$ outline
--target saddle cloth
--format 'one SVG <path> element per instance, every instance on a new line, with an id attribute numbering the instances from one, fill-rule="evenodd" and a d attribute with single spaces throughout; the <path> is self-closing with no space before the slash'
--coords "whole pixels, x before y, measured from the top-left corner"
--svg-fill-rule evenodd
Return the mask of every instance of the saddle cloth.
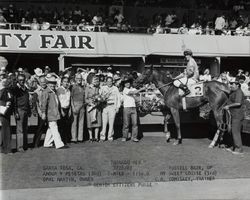
<path id="1" fill-rule="evenodd" d="M 194 97 L 203 96 L 203 82 L 197 82 L 199 83 L 193 82 L 191 84 L 191 80 L 190 82 L 189 80 L 187 86 L 190 91 L 190 94 L 184 97 Z M 179 89 L 179 94 L 181 97 L 184 93 L 185 92 L 181 89 Z"/>

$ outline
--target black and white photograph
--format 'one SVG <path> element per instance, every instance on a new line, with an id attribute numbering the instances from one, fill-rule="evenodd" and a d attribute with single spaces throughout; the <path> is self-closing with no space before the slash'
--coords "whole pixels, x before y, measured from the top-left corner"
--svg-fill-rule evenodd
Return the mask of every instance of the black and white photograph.
<path id="1" fill-rule="evenodd" d="M 0 200 L 176 200 L 221 200 L 250 199 L 250 0 L 59 0 L 0 0 L 0 7 Z"/>

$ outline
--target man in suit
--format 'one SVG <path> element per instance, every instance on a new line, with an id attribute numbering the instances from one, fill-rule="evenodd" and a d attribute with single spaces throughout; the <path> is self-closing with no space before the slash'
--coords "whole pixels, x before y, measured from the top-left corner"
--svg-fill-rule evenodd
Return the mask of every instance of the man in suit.
<path id="1" fill-rule="evenodd" d="M 72 134 L 71 142 L 75 143 L 84 141 L 83 140 L 84 123 L 85 109 L 85 89 L 82 83 L 82 75 L 79 73 L 75 75 L 75 81 L 76 83 L 72 86 L 71 93 L 71 104 L 73 115 L 73 121 L 71 129 L 71 136 Z"/>
<path id="2" fill-rule="evenodd" d="M 25 85 L 25 79 L 26 79 L 24 74 L 20 73 L 17 77 L 17 84 L 14 88 L 13 90 L 14 98 L 14 110 L 16 122 L 16 131 L 17 151 L 19 152 L 23 152 L 23 151 L 28 149 L 28 135 L 27 137 L 28 129 L 28 118 L 31 114 L 29 98 L 29 93 L 27 88 Z"/>

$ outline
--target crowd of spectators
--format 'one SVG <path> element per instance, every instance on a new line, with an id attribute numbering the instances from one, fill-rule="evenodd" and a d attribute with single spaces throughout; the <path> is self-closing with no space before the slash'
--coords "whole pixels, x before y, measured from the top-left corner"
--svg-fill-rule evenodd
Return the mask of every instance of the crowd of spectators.
<path id="1" fill-rule="evenodd" d="M 16 120 L 16 125 L 17 151 L 22 152 L 30 147 L 27 137 L 28 129 L 28 120 L 31 115 L 38 117 L 38 128 L 34 135 L 32 148 L 39 147 L 42 133 L 46 133 L 43 146 L 46 148 L 68 148 L 67 144 L 83 142 L 86 138 L 91 142 L 97 142 L 112 141 L 117 138 L 117 134 L 114 130 L 115 121 L 123 122 L 122 141 L 126 141 L 130 139 L 135 142 L 139 141 L 137 120 L 138 116 L 137 111 L 139 106 L 138 102 L 142 101 L 140 93 L 146 91 L 151 102 L 162 102 L 162 99 L 157 96 L 159 92 L 154 85 L 143 85 L 138 89 L 133 84 L 140 74 L 135 71 L 122 74 L 118 71 L 115 71 L 110 67 L 104 70 L 100 68 L 85 69 L 79 68 L 76 71 L 72 68 L 68 68 L 56 74 L 47 65 L 44 69 L 36 68 L 33 75 L 30 74 L 27 69 L 18 68 L 15 72 L 9 73 L 3 65 L 0 70 L 0 117 L 2 126 L 1 131 L 1 139 L 3 142 L 3 153 L 12 153 L 11 144 L 11 139 L 10 116 L 13 114 Z M 250 77 L 249 72 L 239 69 L 238 73 L 234 78 L 236 77 L 241 85 L 241 89 L 248 100 L 250 101 Z M 233 77 L 229 72 L 224 72 L 218 77 L 212 77 L 208 68 L 200 76 L 200 81 L 208 81 L 215 80 L 228 84 Z M 128 135 L 130 125 L 132 125 L 132 136 Z M 165 73 L 172 77 L 171 73 L 167 72 Z M 87 133 L 83 130 L 86 125 Z M 86 117 L 87 124 L 84 123 Z M 109 123 L 109 129 L 106 128 Z"/>
<path id="2" fill-rule="evenodd" d="M 34 135 L 32 148 L 37 148 L 40 142 L 42 133 L 46 133 L 43 146 L 46 148 L 50 148 L 54 147 L 58 149 L 68 148 L 67 143 L 80 143 L 87 137 L 90 142 L 96 142 L 113 141 L 117 136 L 114 135 L 114 125 L 117 113 L 123 112 L 123 120 L 122 141 L 126 141 L 131 138 L 128 134 L 131 120 L 132 124 L 132 136 L 131 140 L 134 142 L 139 142 L 137 120 L 137 115 L 135 99 L 131 96 L 141 91 L 132 87 L 132 81 L 138 77 L 138 72 L 133 72 L 121 75 L 120 71 L 113 71 L 110 67 L 105 70 L 97 69 L 84 69 L 78 68 L 75 72 L 70 68 L 66 69 L 58 74 L 51 71 L 50 67 L 46 66 L 43 70 L 39 68 L 35 69 L 32 75 L 25 69 L 19 68 L 13 73 L 9 73 L 5 67 L 1 67 L 0 74 L 0 107 L 1 131 L 1 144 L 3 141 L 3 153 L 12 153 L 11 144 L 11 139 L 10 116 L 13 114 L 16 120 L 16 124 L 17 152 L 22 152 L 26 150 L 31 146 L 28 143 L 28 120 L 31 115 L 38 117 L 38 129 Z M 85 116 L 87 123 L 85 124 Z M 120 108 L 122 104 L 123 109 Z M 85 132 L 86 128 L 88 133 Z"/>
<path id="3" fill-rule="evenodd" d="M 37 30 L 46 30 L 69 31 L 108 31 L 108 28 L 111 27 L 109 31 L 115 30 L 119 32 L 128 32 L 130 28 L 128 21 L 118 9 L 113 9 L 113 11 L 108 14 L 100 7 L 96 13 L 90 13 L 87 9 L 83 9 L 78 6 L 72 9 L 70 7 L 69 9 L 63 8 L 60 10 L 56 8 L 52 10 L 42 7 L 36 8 L 32 7 L 26 10 L 20 9 L 15 8 L 11 3 L 8 8 L 4 7 L 0 9 L 0 28 L 5 29 Z"/>
<path id="4" fill-rule="evenodd" d="M 46 0 L 42 1 L 40 0 L 33 0 L 29 2 L 37 3 L 41 3 L 40 2 L 49 4 L 52 3 L 74 4 L 91 5 L 105 5 L 109 6 L 114 5 L 122 6 L 141 7 L 161 7 L 180 8 L 193 9 L 191 8 L 200 9 L 207 9 L 228 10 L 233 9 L 237 11 L 240 10 L 250 10 L 250 2 L 247 0 L 220 0 L 216 1 L 212 0 L 188 0 L 190 1 L 181 0 L 177 1 L 173 0 L 135 0 L 137 1 L 131 0 L 109 0 L 111 1 L 103 0 L 83 0 L 85 1 L 78 0 L 70 0 L 72 1 L 64 0 Z M 19 3 L 23 1 L 19 0 Z"/>
<path id="5" fill-rule="evenodd" d="M 244 6 L 234 6 L 238 4 L 230 3 L 233 5 L 233 9 L 225 11 L 225 14 L 220 11 L 213 16 L 207 16 L 206 12 L 198 12 L 195 17 L 189 17 L 190 13 L 184 12 L 180 17 L 173 8 L 172 12 L 157 13 L 153 15 L 152 19 L 149 19 L 140 12 L 136 15 L 136 25 L 131 27 L 131 23 L 121 10 L 114 8 L 111 12 L 101 6 L 96 13 L 91 13 L 85 8 L 83 9 L 79 4 L 78 6 L 59 9 L 56 8 L 52 9 L 42 6 L 36 7 L 32 6 L 28 9 L 16 8 L 12 3 L 7 7 L 0 7 L 0 29 L 42 30 L 72 31 L 119 32 L 123 32 L 127 33 L 131 32 L 164 34 L 165 33 L 186 34 L 199 35 L 203 34 L 208 35 L 229 35 L 250 36 L 250 26 L 248 14 L 242 12 Z M 209 1 L 198 1 L 194 4 L 199 8 L 206 7 L 213 10 L 213 6 L 207 6 L 212 3 Z M 150 5 L 155 3 L 160 5 L 160 2 L 166 2 L 164 1 L 155 1 L 144 1 Z M 119 4 L 120 1 L 114 1 L 113 4 Z M 165 6 L 171 7 L 170 4 Z M 136 1 L 139 2 L 145 2 L 143 1 Z"/>

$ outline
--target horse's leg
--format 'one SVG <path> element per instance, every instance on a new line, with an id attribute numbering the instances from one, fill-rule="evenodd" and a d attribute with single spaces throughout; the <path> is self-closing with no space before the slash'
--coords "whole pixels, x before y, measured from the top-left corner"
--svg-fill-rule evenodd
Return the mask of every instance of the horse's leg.
<path id="1" fill-rule="evenodd" d="M 166 142 L 170 142 L 171 136 L 170 131 L 168 129 L 168 121 L 170 118 L 169 114 L 165 114 L 164 112 L 164 132 L 166 136 Z"/>
<path id="2" fill-rule="evenodd" d="M 209 146 L 209 148 L 213 148 L 216 144 L 220 136 L 221 130 L 220 132 L 219 127 L 222 122 L 222 111 L 213 110 L 214 115 L 216 122 L 217 126 L 217 130 L 212 141 Z"/>
<path id="3" fill-rule="evenodd" d="M 172 116 L 173 116 L 174 121 L 177 131 L 177 141 L 174 142 L 173 145 L 178 145 L 182 143 L 182 139 L 180 125 L 180 119 L 179 110 L 174 108 L 170 108 Z"/>

